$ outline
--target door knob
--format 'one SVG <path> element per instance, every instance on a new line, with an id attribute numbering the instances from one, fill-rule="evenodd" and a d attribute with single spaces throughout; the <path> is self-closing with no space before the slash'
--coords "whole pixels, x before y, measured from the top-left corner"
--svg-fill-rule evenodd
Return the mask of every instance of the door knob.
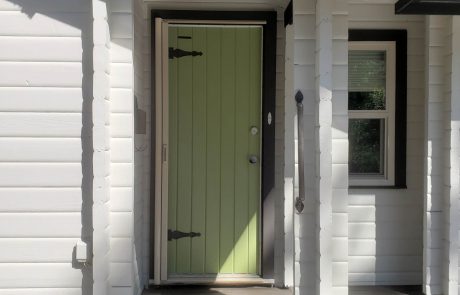
<path id="1" fill-rule="evenodd" d="M 253 155 L 252 154 L 249 158 L 249 163 L 254 164 L 256 164 L 258 160 L 257 156 Z"/>

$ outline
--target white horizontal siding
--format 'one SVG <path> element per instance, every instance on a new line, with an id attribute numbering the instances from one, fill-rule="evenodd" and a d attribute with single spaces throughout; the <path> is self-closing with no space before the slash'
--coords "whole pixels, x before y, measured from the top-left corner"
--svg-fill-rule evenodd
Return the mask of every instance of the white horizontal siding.
<path id="1" fill-rule="evenodd" d="M 408 35 L 408 97 L 407 134 L 407 189 L 402 190 L 392 189 L 385 190 L 379 189 L 357 189 L 349 191 L 349 264 L 350 268 L 349 281 L 351 285 L 406 284 L 421 284 L 423 267 L 422 263 L 423 229 L 423 162 L 424 116 L 424 64 L 425 32 L 424 17 L 411 15 L 394 15 L 394 3 L 390 1 L 379 1 L 373 2 L 356 0 L 349 2 L 349 29 L 407 29 Z"/>
<path id="2" fill-rule="evenodd" d="M 81 142 L 79 138 L 30 138 L 25 137 L 21 138 L 0 138 L 0 163 L 3 162 L 65 162 L 80 163 L 82 159 L 82 147 L 80 146 Z"/>
<path id="3" fill-rule="evenodd" d="M 17 163 L 0 163 L 0 186 L 5 187 L 80 187 L 82 184 L 82 168 L 80 163 Z"/>
<path id="4" fill-rule="evenodd" d="M 88 25 L 89 15 L 69 12 L 69 11 L 57 13 L 35 13 L 30 17 L 25 13 L 17 11 L 2 11 L 0 21 L 0 36 L 32 36 L 55 37 L 78 37 L 82 35 L 82 28 Z M 45 7 L 46 7 L 46 4 L 40 4 Z M 87 4 L 82 6 L 84 7 L 88 5 Z"/>
<path id="5" fill-rule="evenodd" d="M 75 137 L 79 138 L 82 134 L 82 115 L 79 113 L 44 113 L 8 112 L 6 113 L 0 113 L 0 137 Z"/>
<path id="6" fill-rule="evenodd" d="M 15 87 L 28 87 L 32 86 L 39 87 L 81 87 L 83 75 L 82 74 L 81 63 L 75 62 L 51 62 L 47 61 L 41 62 L 4 62 L 0 62 L 0 75 L 2 78 L 0 81 L 0 86 Z"/>
<path id="7" fill-rule="evenodd" d="M 0 213 L 0 238 L 13 238 L 17 237 L 26 238 L 50 238 L 61 237 L 65 238 L 80 237 L 82 229 L 80 212 L 74 213 Z M 71 253 L 73 249 L 66 249 Z"/>
<path id="8" fill-rule="evenodd" d="M 83 291 L 81 287 L 77 287 L 75 288 L 37 288 L 39 289 L 33 288 L 25 288 L 5 289 L 0 289 L 0 295 L 83 295 Z"/>
<path id="9" fill-rule="evenodd" d="M 0 273 L 2 274 L 2 278 L 0 281 L 0 288 L 59 288 L 70 287 L 77 288 L 82 286 L 81 270 L 73 268 L 71 263 L 0 263 Z"/>
<path id="10" fill-rule="evenodd" d="M 34 62 L 80 62 L 82 59 L 82 46 L 80 37 L 40 37 L 8 36 L 6 37 L 0 37 L 0 41 L 2 44 L 2 48 L 0 51 L 0 61 Z"/>
<path id="11" fill-rule="evenodd" d="M 5 112 L 82 112 L 82 89 L 77 87 L 73 88 L 43 87 L 0 87 L 0 111 Z"/>
<path id="12" fill-rule="evenodd" d="M 134 264 L 133 260 L 134 224 L 133 212 L 135 187 L 134 176 L 134 89 L 133 42 L 133 1 L 112 1 L 108 4 L 108 20 L 110 31 L 110 53 L 111 57 L 110 70 L 110 89 L 111 111 L 110 117 L 111 157 L 111 193 L 112 195 L 110 213 L 110 242 L 113 248 L 110 253 L 110 263 L 109 294 L 134 294 L 134 282 L 135 278 L 133 274 Z"/>
<path id="13" fill-rule="evenodd" d="M 0 239 L 0 260 L 4 263 L 71 263 L 73 259 L 72 254 L 73 249 L 79 238 L 50 238 L 4 238 Z"/>
<path id="14" fill-rule="evenodd" d="M 316 52 L 315 34 L 316 35 L 315 1 L 294 1 L 293 54 L 293 89 L 302 91 L 304 98 L 303 103 L 304 107 L 305 165 L 305 178 L 306 192 L 316 192 L 315 160 L 315 110 L 316 90 L 315 71 L 315 54 L 307 54 Z M 315 290 L 311 293 L 319 292 L 318 285 L 319 274 L 317 270 L 317 259 L 318 251 L 316 243 L 317 231 L 316 211 L 319 207 L 314 194 L 306 196 L 305 209 L 302 215 L 294 214 L 294 251 L 295 255 L 294 264 L 294 286 L 296 294 L 307 294 L 308 290 Z M 294 197 L 298 197 L 298 156 L 294 160 Z M 296 122 L 294 122 L 294 130 L 285 130 L 293 134 L 295 154 L 297 156 L 297 144 L 298 140 Z M 296 118 L 296 114 L 292 114 L 292 120 Z M 286 97 L 287 101 L 293 97 Z"/>
<path id="15" fill-rule="evenodd" d="M 82 219 L 82 212 L 91 212 L 91 205 L 83 198 L 91 194 L 88 190 L 90 180 L 89 157 L 91 128 L 86 124 L 91 122 L 84 98 L 90 91 L 86 84 L 92 71 L 88 64 L 93 47 L 88 47 L 91 12 L 90 2 L 82 0 L 0 1 L 0 250 L 0 295 L 7 295 L 78 295 L 88 294 L 90 269 L 79 267 L 73 259 L 75 244 L 82 239 L 86 241 L 90 230 Z"/>
<path id="16" fill-rule="evenodd" d="M 28 188 L 22 187 L 20 188 L 0 188 L 0 212 L 77 212 L 81 211 L 82 206 L 81 189 L 80 187 L 70 188 L 59 188 L 55 187 L 49 188 L 40 188 L 34 187 Z"/>
<path id="17" fill-rule="evenodd" d="M 6 0 L 0 0 L 0 11 L 6 12 L 7 11 L 22 11 L 26 7 L 31 11 L 39 11 L 49 13 L 63 12 L 82 13 L 86 13 L 90 11 L 86 1 L 84 0 L 40 0 L 40 4 L 36 1 L 32 0 L 19 1 L 18 3 L 14 3 L 18 1 Z M 21 4 L 27 4 L 25 7 Z"/>

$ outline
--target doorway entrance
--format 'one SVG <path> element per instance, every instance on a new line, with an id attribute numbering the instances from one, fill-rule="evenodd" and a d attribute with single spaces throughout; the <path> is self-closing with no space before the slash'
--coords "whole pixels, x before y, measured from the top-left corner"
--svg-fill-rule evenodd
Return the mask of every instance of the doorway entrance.
<path id="1" fill-rule="evenodd" d="M 169 278 L 197 275 L 243 274 L 258 275 L 260 258 L 260 219 L 261 93 L 261 56 L 262 27 L 235 25 L 230 26 L 169 24 L 168 29 L 169 77 L 168 130 L 164 130 L 170 140 L 167 146 L 168 164 L 168 218 L 167 222 L 168 240 L 167 254 Z"/>
<path id="2" fill-rule="evenodd" d="M 260 284 L 273 278 L 273 239 L 274 221 L 273 208 L 267 196 L 273 186 L 274 172 L 274 83 L 268 83 L 275 75 L 274 62 L 269 59 L 275 59 L 274 42 L 267 46 L 267 42 L 276 36 L 275 25 L 276 13 L 196 12 L 158 11 L 152 15 L 155 20 L 153 49 L 155 47 L 155 197 L 153 211 L 153 257 L 152 264 L 154 284 L 189 283 L 214 283 L 227 282 Z M 226 19 L 216 19 L 220 14 L 246 17 L 242 20 Z M 247 17 L 256 15 L 256 20 Z"/>

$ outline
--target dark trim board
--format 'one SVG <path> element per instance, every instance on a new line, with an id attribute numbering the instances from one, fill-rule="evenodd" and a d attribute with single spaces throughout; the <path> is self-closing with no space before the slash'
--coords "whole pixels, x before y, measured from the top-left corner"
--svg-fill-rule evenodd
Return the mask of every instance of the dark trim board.
<path id="1" fill-rule="evenodd" d="M 152 10 L 151 30 L 152 34 L 151 41 L 152 54 L 154 54 L 155 42 L 155 18 L 180 20 L 207 21 L 264 21 L 263 32 L 262 107 L 262 177 L 261 196 L 262 200 L 261 217 L 262 222 L 261 227 L 262 234 L 261 255 L 261 275 L 263 279 L 274 279 L 274 234 L 275 202 L 274 197 L 269 194 L 274 186 L 275 176 L 275 131 L 276 57 L 277 15 L 275 11 L 259 11 L 255 12 L 245 11 L 207 11 L 185 10 Z M 154 269 L 153 255 L 154 251 L 154 214 L 151 214 L 150 254 L 150 270 Z M 150 212 L 155 212 L 155 192 L 154 183 L 155 176 L 152 172 L 151 181 L 151 205 Z M 155 83 L 155 58 L 152 58 L 152 71 L 151 84 L 153 89 Z M 152 155 L 151 171 L 155 171 L 155 157 Z M 154 133 L 152 135 L 152 146 L 156 146 Z M 155 104 L 152 102 L 152 114 L 155 114 Z M 152 101 L 155 101 L 154 95 L 155 91 L 152 91 Z M 150 278 L 153 279 L 153 271 L 150 271 Z M 270 123 L 268 119 L 269 113 L 271 118 Z M 153 124 L 156 120 L 151 120 Z M 154 125 L 151 130 L 155 130 Z"/>
<path id="2" fill-rule="evenodd" d="M 409 14 L 432 15 L 460 15 L 460 1 L 456 0 L 399 0 L 395 5 L 395 14 Z"/>
<path id="3" fill-rule="evenodd" d="M 351 29 L 349 32 L 349 41 L 396 41 L 396 65 L 395 120 L 395 183 L 393 188 L 406 188 L 406 149 L 407 127 L 407 30 L 383 30 Z"/>

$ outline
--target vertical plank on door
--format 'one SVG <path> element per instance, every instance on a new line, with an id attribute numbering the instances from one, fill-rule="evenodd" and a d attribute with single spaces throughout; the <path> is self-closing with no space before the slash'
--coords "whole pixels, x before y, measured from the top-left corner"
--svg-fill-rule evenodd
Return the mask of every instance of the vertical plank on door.
<path id="1" fill-rule="evenodd" d="M 235 163 L 236 167 L 235 180 L 235 228 L 234 233 L 235 237 L 234 256 L 234 269 L 235 273 L 248 273 L 248 211 L 249 173 L 248 155 L 249 145 L 248 140 L 249 128 L 249 124 L 250 79 L 249 75 L 250 69 L 249 65 L 250 33 L 248 28 L 239 28 L 236 34 L 236 55 L 238 58 L 236 61 L 236 70 L 238 74 L 235 81 L 236 95 L 236 135 L 235 139 L 236 155 Z"/>
<path id="2" fill-rule="evenodd" d="M 168 160 L 169 164 L 168 171 L 169 169 L 168 186 L 168 229 L 176 229 L 177 186 L 177 59 L 169 60 L 169 148 L 168 152 L 169 158 Z M 176 273 L 176 257 L 177 241 L 170 241 L 168 244 L 168 273 Z M 171 26 L 168 30 L 169 47 L 177 47 L 177 28 Z"/>
<path id="3" fill-rule="evenodd" d="M 206 75 L 207 79 L 206 92 L 207 107 L 206 138 L 207 155 L 206 172 L 206 231 L 205 235 L 206 245 L 206 254 L 205 269 L 206 273 L 219 273 L 220 260 L 219 253 L 219 236 L 220 226 L 219 222 L 220 210 L 220 127 L 221 108 L 220 106 L 221 80 L 220 76 L 221 46 L 221 29 L 214 27 L 208 27 L 206 41 Z"/>
<path id="4" fill-rule="evenodd" d="M 202 233 L 201 237 L 191 239 L 191 273 L 204 273 L 205 252 L 206 208 L 206 145 L 206 82 L 206 28 L 195 27 L 192 32 L 193 51 L 204 52 L 204 55 L 193 58 L 193 155 L 192 165 L 193 167 L 192 180 L 192 231 Z"/>
<path id="5" fill-rule="evenodd" d="M 235 49 L 236 45 L 235 40 L 235 28 L 223 28 L 221 40 L 221 138 L 221 194 L 220 227 L 220 273 L 233 273 L 234 222 L 235 172 Z"/>
<path id="6" fill-rule="evenodd" d="M 248 220 L 249 242 L 248 246 L 249 258 L 248 262 L 249 266 L 248 273 L 257 273 L 258 271 L 259 230 L 259 224 L 260 190 L 260 173 L 261 169 L 260 160 L 261 156 L 260 137 L 249 134 L 249 153 L 259 155 L 259 160 L 257 164 L 249 166 L 249 188 L 248 209 L 249 213 Z M 250 119 L 249 126 L 255 126 L 261 131 L 261 42 L 261 28 L 252 28 L 250 34 L 250 95 Z"/>
<path id="7" fill-rule="evenodd" d="M 184 57 L 178 59 L 178 165 L 178 181 L 177 185 L 178 189 L 177 208 L 177 230 L 184 232 L 191 232 L 191 202 L 192 180 L 192 107 L 192 93 L 193 89 L 192 80 L 192 57 Z M 190 254 L 191 240 L 186 238 L 177 240 L 177 273 L 190 273 Z M 188 51 L 192 50 L 192 43 L 191 39 L 179 38 L 179 36 L 190 36 L 192 33 L 192 29 L 187 27 L 178 27 L 178 48 Z"/>

